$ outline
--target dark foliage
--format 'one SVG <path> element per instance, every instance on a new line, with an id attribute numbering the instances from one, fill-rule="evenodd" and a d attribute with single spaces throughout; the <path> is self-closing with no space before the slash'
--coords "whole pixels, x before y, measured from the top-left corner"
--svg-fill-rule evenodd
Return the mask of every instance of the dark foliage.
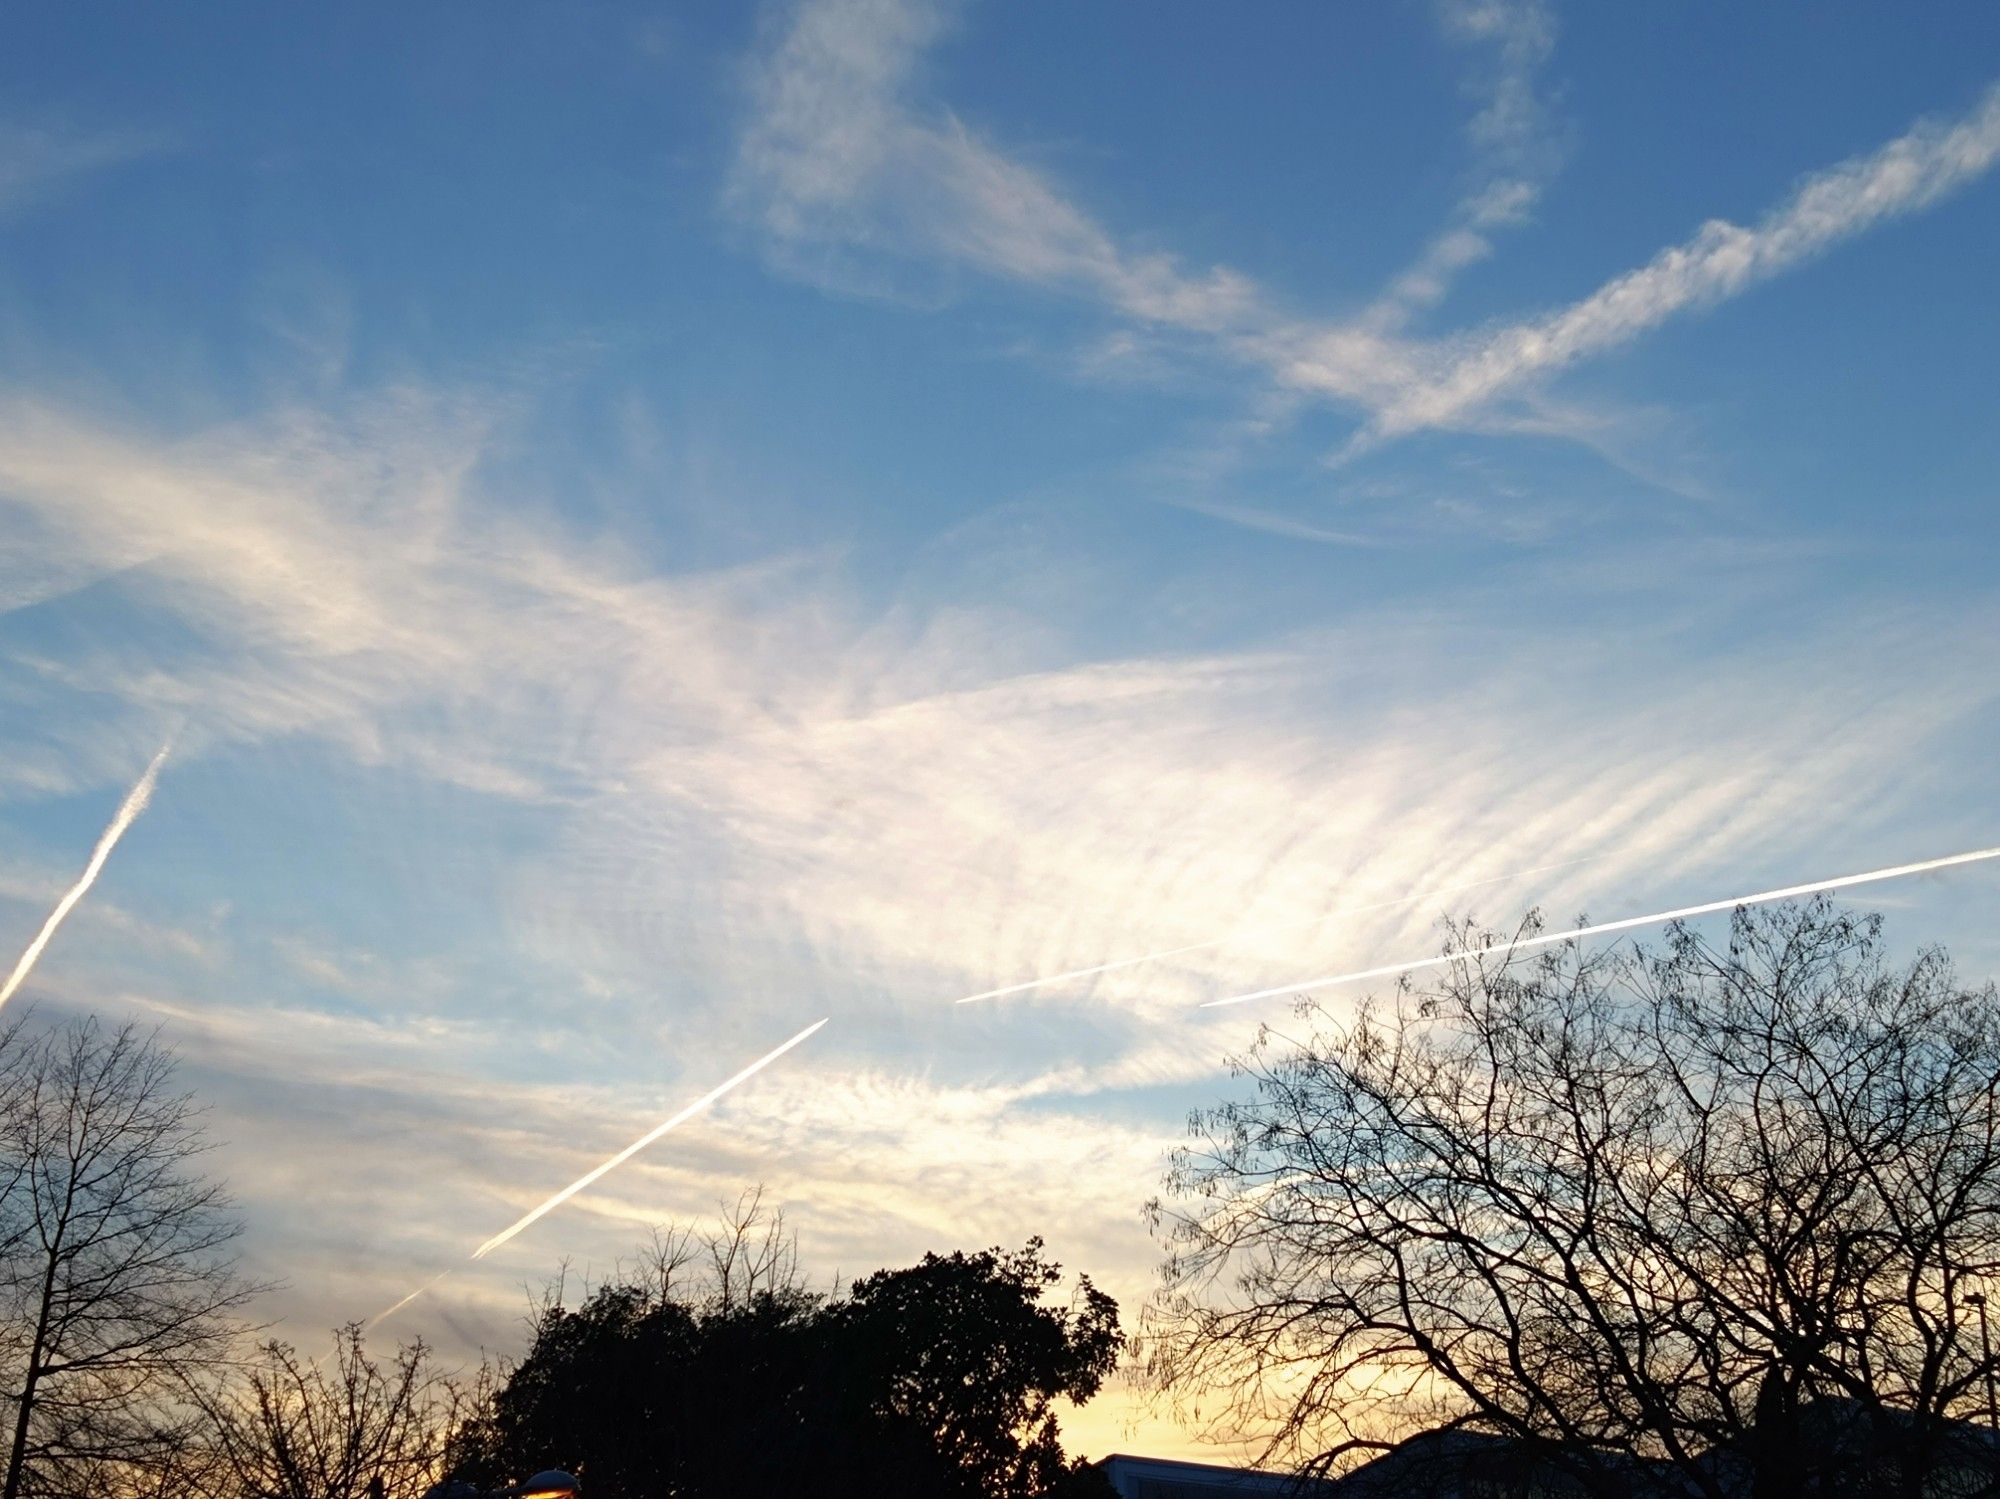
<path id="1" fill-rule="evenodd" d="M 541 1312 L 529 1351 L 460 1440 L 457 1472 L 486 1485 L 552 1464 L 579 1474 L 593 1499 L 630 1499 L 796 1492 L 825 1495 L 1048 1496 L 1109 1493 L 1100 1477 L 1062 1457 L 1053 1403 L 1090 1398 L 1115 1365 L 1121 1345 L 1115 1304 L 1081 1277 L 1069 1309 L 1040 1304 L 1060 1277 L 1037 1239 L 1019 1251 L 929 1256 L 914 1268 L 876 1273 L 831 1302 L 788 1285 L 765 1286 L 742 1296 L 681 1297 L 663 1283 L 607 1285 L 573 1310 L 555 1304 Z"/>

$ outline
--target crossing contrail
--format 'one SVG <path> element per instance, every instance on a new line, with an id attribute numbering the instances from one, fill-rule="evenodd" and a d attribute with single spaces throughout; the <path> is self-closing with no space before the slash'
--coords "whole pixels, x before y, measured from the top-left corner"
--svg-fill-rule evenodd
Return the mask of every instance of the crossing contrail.
<path id="1" fill-rule="evenodd" d="M 784 1043 L 735 1074 L 543 1202 L 475 1250 L 470 1258 L 480 1259 L 507 1242 L 539 1219 L 685 1121 L 704 1109 L 811 1036 L 829 1021 L 827 1016 L 802 1030 Z"/>
<path id="2" fill-rule="evenodd" d="M 1396 975 L 1497 953 L 1510 952 L 1790 898 L 2000 857 L 2000 846 L 1823 880 L 1592 925 L 1346 973 L 1322 976 L 1281 986 L 1203 1002 L 1202 1007 L 1227 1006 L 1355 981 Z"/>
<path id="3" fill-rule="evenodd" d="M 1244 935 L 1239 931 L 1231 935 L 1046 976 L 966 996 L 954 1003 L 967 1004 L 1026 992 L 1077 979 L 1224 945 Z M 1596 861 L 1611 856 L 1606 854 L 1542 865 L 1384 901 L 1349 907 L 1268 930 L 1282 931 L 1322 925 L 1338 918 L 1404 905 L 1512 879 Z"/>
<path id="4" fill-rule="evenodd" d="M 131 789 L 99 839 L 79 879 L 60 900 L 16 964 L 0 991 L 0 1005 L 4 1007 L 27 977 L 58 928 L 95 881 L 122 835 L 146 808 L 173 743 L 171 736 L 155 755 L 136 784 Z"/>

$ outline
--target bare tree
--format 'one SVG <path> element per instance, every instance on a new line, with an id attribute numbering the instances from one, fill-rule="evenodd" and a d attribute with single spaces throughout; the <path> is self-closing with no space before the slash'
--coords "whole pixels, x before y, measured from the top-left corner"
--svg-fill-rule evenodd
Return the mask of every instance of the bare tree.
<path id="1" fill-rule="evenodd" d="M 249 1499 L 415 1499 L 442 1476 L 451 1439 L 478 1394 L 436 1370 L 422 1342 L 403 1346 L 387 1364 L 368 1356 L 359 1323 L 339 1330 L 331 1359 L 306 1361 L 288 1343 L 266 1342 L 253 1362 L 203 1386 L 198 1393 L 209 1490 Z"/>
<path id="2" fill-rule="evenodd" d="M 649 1231 L 647 1242 L 638 1249 L 631 1274 L 622 1276 L 627 1282 L 645 1287 L 656 1304 L 664 1304 L 675 1299 L 677 1289 L 684 1286 L 683 1272 L 699 1258 L 703 1250 L 692 1226 L 669 1224 L 656 1225 Z"/>
<path id="3" fill-rule="evenodd" d="M 788 1229 L 782 1211 L 764 1208 L 764 1187 L 760 1184 L 741 1193 L 733 1206 L 723 1204 L 718 1229 L 702 1238 L 709 1263 L 710 1293 L 723 1308 L 746 1305 L 761 1295 L 801 1290 L 796 1232 Z"/>
<path id="4" fill-rule="evenodd" d="M 2000 1272 L 2000 1009 L 1993 988 L 1966 990 L 1936 951 L 1893 973 L 1882 962 L 1878 921 L 1851 919 L 1825 902 L 1736 914 L 1726 951 L 1677 926 L 1660 952 L 1586 952 L 1572 943 L 1529 961 L 1455 965 L 1441 983 L 1343 1022 L 1307 1003 L 1299 1042 L 1267 1033 L 1241 1067 L 1256 1094 L 1195 1117 L 1202 1145 L 1178 1155 L 1168 1185 L 1184 1205 L 1155 1215 L 1169 1254 L 1151 1323 L 1150 1370 L 1162 1386 L 1328 1470 L 1421 1429 L 1459 1428 L 1501 1436 L 1589 1491 L 1627 1493 L 1641 1471 L 1683 1494 L 1917 1493 L 1956 1465 L 1956 1483 L 1989 1482 L 1991 1454 L 1968 1454 L 1960 1419 L 1981 1413 L 1995 1372 L 1966 1307 Z"/>
<path id="5" fill-rule="evenodd" d="M 237 1277 L 231 1252 L 239 1224 L 223 1191 L 195 1170 L 204 1147 L 197 1108 L 173 1084 L 173 1058 L 149 1037 L 129 1026 L 111 1032 L 88 1019 L 53 1027 L 16 1046 L 0 1111 L 0 1357 L 0 1374 L 10 1406 L 2 1499 L 76 1491 L 109 1465 L 144 1463 L 176 1448 L 184 1438 L 173 1394 L 192 1372 L 223 1357 L 237 1328 L 233 1314 L 253 1290 Z"/>
<path id="6" fill-rule="evenodd" d="M 693 1308 L 728 1310 L 747 1306 L 762 1296 L 803 1294 L 805 1286 L 800 1269 L 796 1231 L 789 1226 L 782 1209 L 765 1206 L 766 1188 L 760 1184 L 743 1189 L 733 1202 L 721 1201 L 713 1226 L 668 1222 L 655 1225 L 629 1262 L 622 1260 L 613 1267 L 611 1284 L 643 1295 L 648 1304 L 659 1306 L 674 1302 Z M 558 1270 L 530 1299 L 527 1321 L 531 1330 L 568 1304 L 569 1260 L 559 1261 Z M 587 1276 L 581 1290 L 586 1301 L 594 1291 Z"/>
<path id="7" fill-rule="evenodd" d="M 0 1026 L 0 1264 L 11 1263 L 14 1253 L 32 1229 L 32 1216 L 21 1209 L 25 1196 L 21 1189 L 27 1178 L 30 1163 L 25 1153 L 13 1147 L 10 1124 L 17 1101 L 24 1096 L 33 1049 L 23 1038 L 24 1017 L 18 1015 Z M 17 1330 L 9 1323 L 0 1325 L 0 1359 L 8 1358 Z"/>

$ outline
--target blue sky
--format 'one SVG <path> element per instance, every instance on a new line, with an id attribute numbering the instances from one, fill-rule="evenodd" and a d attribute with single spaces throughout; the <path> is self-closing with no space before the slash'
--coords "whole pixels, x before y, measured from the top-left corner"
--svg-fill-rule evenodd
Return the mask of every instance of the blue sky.
<path id="1" fill-rule="evenodd" d="M 0 925 L 25 945 L 152 754 L 174 735 L 157 794 L 16 1001 L 160 1022 L 208 1098 L 258 1270 L 289 1281 L 267 1310 L 300 1338 L 388 1303 L 720 1078 L 822 1015 L 828 1027 L 708 1114 L 401 1315 L 454 1352 L 507 1341 L 527 1282 L 556 1264 L 607 1267 L 654 1223 L 767 1182 L 821 1275 L 1038 1233 L 1138 1309 L 1155 1259 L 1139 1217 L 1187 1110 L 1232 1087 L 1221 1060 L 1285 1007 L 1199 1011 L 1200 999 L 1435 951 L 1440 912 L 1609 918 L 1993 844 L 1999 351 L 1991 268 L 2000 234 L 2000 16 L 1987 6 L 1573 7 L 1508 0 L 1254 9 L 807 0 L 765 7 L 41 7 L 0 22 Z M 1975 977 L 2000 968 L 1990 865 L 1865 890 L 1903 947 L 1944 941 Z M 1173 1450 L 1190 1435 L 1117 1394 L 1082 1430 L 1094 1449 Z M 1222 936 L 1220 945 L 973 1007 L 961 994 Z"/>

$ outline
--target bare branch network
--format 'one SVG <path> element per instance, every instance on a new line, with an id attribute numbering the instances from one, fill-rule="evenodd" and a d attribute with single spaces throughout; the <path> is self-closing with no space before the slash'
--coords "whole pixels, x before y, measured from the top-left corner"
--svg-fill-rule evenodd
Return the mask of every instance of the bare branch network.
<path id="1" fill-rule="evenodd" d="M 233 1250 L 240 1226 L 224 1191 L 196 1170 L 204 1150 L 199 1109 L 174 1083 L 172 1057 L 134 1026 L 110 1029 L 82 1019 L 29 1035 L 18 1021 L 0 1039 L 0 1376 L 9 1404 L 3 1497 L 93 1492 L 106 1472 L 167 1461 L 184 1445 L 186 1411 L 174 1399 L 189 1377 L 225 1359 L 240 1328 L 237 1312 L 256 1291 L 236 1274 Z"/>
<path id="2" fill-rule="evenodd" d="M 1149 1326 L 1149 1375 L 1210 1424 L 1270 1434 L 1273 1450 L 1333 1472 L 1423 1429 L 1493 1433 L 1592 1492 L 1630 1492 L 1639 1472 L 1690 1495 L 1857 1492 L 1856 1473 L 1894 1475 L 1891 1492 L 1992 1463 L 1990 1451 L 1968 1452 L 1964 1417 L 1984 1415 L 1996 1370 L 1972 1311 L 2000 1265 L 2000 1009 L 1993 988 L 1962 988 L 1941 952 L 1894 971 L 1883 961 L 1878 920 L 1845 915 L 1826 900 L 1737 914 L 1722 950 L 1682 925 L 1656 950 L 1545 949 L 1533 960 L 1482 959 L 1345 1018 L 1307 1001 L 1297 1040 L 1267 1030 L 1240 1068 L 1253 1096 L 1197 1115 L 1154 1218 L 1169 1255 Z M 1452 940 L 1472 948 L 1493 939 L 1461 928 Z"/>

